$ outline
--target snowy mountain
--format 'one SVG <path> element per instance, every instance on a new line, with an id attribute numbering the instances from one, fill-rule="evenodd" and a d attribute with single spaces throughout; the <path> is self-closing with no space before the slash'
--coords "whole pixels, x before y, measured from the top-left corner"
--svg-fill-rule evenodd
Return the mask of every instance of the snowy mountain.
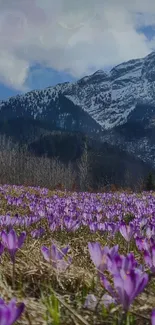
<path id="1" fill-rule="evenodd" d="M 73 83 L 67 83 L 59 84 L 54 87 L 49 87 L 43 90 L 35 90 L 23 95 L 12 97 L 6 101 L 0 101 L 0 121 L 12 120 L 18 118 L 32 119 L 36 121 L 46 122 L 51 129 L 61 129 L 71 131 L 81 131 L 94 136 L 99 136 L 102 140 L 118 146 L 122 149 L 126 150 L 145 161 L 150 163 L 155 167 L 155 51 L 144 58 L 131 60 L 114 67 L 110 72 L 106 73 L 100 70 Z"/>

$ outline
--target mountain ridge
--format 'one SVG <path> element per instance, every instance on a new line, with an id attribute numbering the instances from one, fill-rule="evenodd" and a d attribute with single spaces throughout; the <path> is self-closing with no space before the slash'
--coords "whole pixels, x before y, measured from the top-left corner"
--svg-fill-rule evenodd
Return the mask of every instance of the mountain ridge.
<path id="1" fill-rule="evenodd" d="M 86 76 L 73 83 L 67 82 L 59 84 L 51 87 L 47 87 L 43 90 L 33 90 L 23 95 L 18 95 L 10 98 L 6 101 L 1 100 L 0 105 L 1 109 L 7 101 L 12 102 L 17 99 L 22 102 L 24 98 L 29 103 L 34 104 L 32 114 L 35 119 L 42 111 L 42 106 L 49 104 L 51 97 L 55 102 L 60 92 L 67 98 L 72 101 L 75 105 L 79 106 L 91 116 L 96 122 L 100 124 L 103 129 L 110 129 L 118 125 L 125 123 L 128 116 L 132 111 L 137 103 L 141 102 L 155 104 L 155 100 L 152 95 L 155 89 L 155 85 L 151 83 L 155 80 L 155 69 L 153 69 L 155 61 L 155 52 L 153 52 L 142 59 L 136 59 L 125 62 L 114 67 L 108 72 L 104 72 L 103 70 L 99 70 L 89 76 Z M 36 96 L 40 96 L 41 100 L 39 105 L 36 106 L 36 102 L 35 100 Z M 151 65 L 151 73 L 147 72 L 145 67 L 150 70 Z M 123 109 L 124 105 L 128 106 L 124 112 Z M 118 109 L 116 112 L 116 106 L 117 105 Z M 134 96 L 130 95 L 134 92 Z"/>
<path id="2" fill-rule="evenodd" d="M 73 83 L 66 82 L 52 87 L 48 87 L 42 90 L 33 90 L 23 95 L 18 95 L 0 102 L 0 121 L 4 122 L 18 118 L 23 118 L 48 122 L 50 130 L 59 128 L 64 130 L 80 132 L 84 132 L 90 136 L 99 138 L 104 142 L 110 143 L 150 164 L 155 168 L 155 160 L 154 156 L 155 150 L 155 138 L 154 134 L 155 124 L 155 51 L 143 58 L 131 60 L 122 63 L 114 67 L 107 73 L 100 69 L 89 76 L 86 76 Z M 134 136 L 133 128 L 137 127 L 137 132 Z"/>

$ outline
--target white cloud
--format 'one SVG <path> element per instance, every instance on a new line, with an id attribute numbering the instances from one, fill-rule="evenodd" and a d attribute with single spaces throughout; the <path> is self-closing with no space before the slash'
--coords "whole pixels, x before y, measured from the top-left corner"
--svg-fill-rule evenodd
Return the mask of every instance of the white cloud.
<path id="1" fill-rule="evenodd" d="M 154 48 L 155 40 L 149 41 L 144 34 L 138 32 L 137 28 L 146 26 L 155 25 L 155 0 L 144 1 L 140 0 L 104 0 L 67 0 L 16 0 L 12 1 L 8 0 L 0 0 L 0 42 L 1 46 L 0 51 L 0 81 L 17 89 L 21 90 L 25 89 L 25 84 L 29 72 L 29 68 L 34 62 L 42 64 L 60 71 L 63 70 L 68 72 L 75 77 L 81 77 L 92 72 L 92 67 L 95 70 L 114 65 L 126 60 L 145 56 Z"/>
<path id="2" fill-rule="evenodd" d="M 0 54 L 0 82 L 4 83 L 13 88 L 15 84 L 15 88 L 20 89 L 24 91 L 28 90 L 28 86 L 27 88 L 24 84 L 27 74 L 28 69 L 29 67 L 28 62 L 18 58 L 5 50 L 4 53 L 1 49 Z"/>

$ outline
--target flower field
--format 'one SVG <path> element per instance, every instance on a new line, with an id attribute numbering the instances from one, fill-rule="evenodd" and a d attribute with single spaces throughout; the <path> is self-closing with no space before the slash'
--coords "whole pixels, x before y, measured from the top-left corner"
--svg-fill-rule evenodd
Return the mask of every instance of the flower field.
<path id="1" fill-rule="evenodd" d="M 140 194 L 114 193 L 75 193 L 56 191 L 51 192 L 47 189 L 5 185 L 0 187 L 0 321 L 0 325 L 24 324 L 33 325 L 81 325 L 97 325 L 106 324 L 119 325 L 150 324 L 155 325 L 155 193 L 144 192 Z"/>

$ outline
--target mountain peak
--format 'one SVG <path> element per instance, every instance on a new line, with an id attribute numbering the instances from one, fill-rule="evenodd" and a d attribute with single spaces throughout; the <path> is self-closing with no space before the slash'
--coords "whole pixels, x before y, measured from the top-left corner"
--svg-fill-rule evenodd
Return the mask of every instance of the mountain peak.
<path id="1" fill-rule="evenodd" d="M 148 54 L 145 58 L 145 59 L 155 57 L 155 51 L 152 51 L 152 52 Z"/>
<path id="2" fill-rule="evenodd" d="M 97 70 L 96 72 L 91 75 L 107 75 L 104 70 Z"/>

